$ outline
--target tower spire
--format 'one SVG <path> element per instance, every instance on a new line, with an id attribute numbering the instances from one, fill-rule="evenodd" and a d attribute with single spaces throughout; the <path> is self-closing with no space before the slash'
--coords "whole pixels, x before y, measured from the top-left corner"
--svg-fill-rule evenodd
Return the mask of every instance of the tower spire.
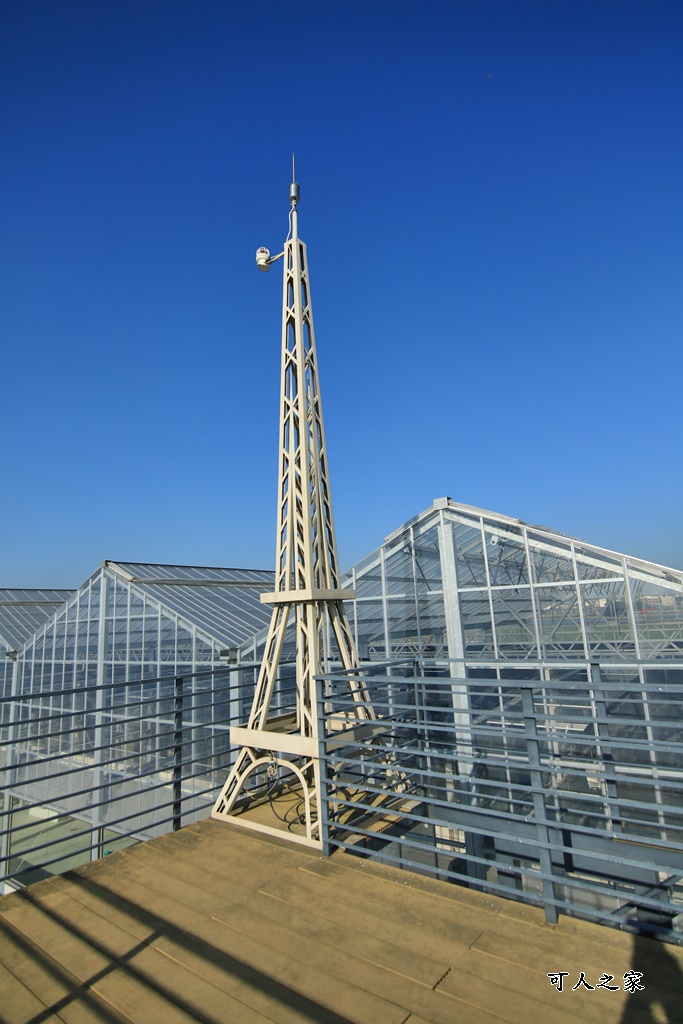
<path id="1" fill-rule="evenodd" d="M 250 818 L 249 808 L 292 783 L 300 788 L 304 809 L 300 836 L 290 829 L 285 835 L 295 841 L 320 847 L 319 809 L 321 802 L 317 703 L 315 678 L 327 669 L 326 638 L 328 621 L 344 669 L 360 668 L 343 601 L 355 597 L 355 592 L 341 588 L 332 507 L 305 243 L 298 236 L 298 205 L 300 198 L 293 156 L 289 191 L 291 225 L 283 254 L 282 357 L 279 440 L 279 465 L 275 592 L 261 595 L 261 602 L 274 605 L 248 724 L 231 728 L 231 743 L 241 749 L 211 815 L 270 833 L 282 834 L 274 814 L 270 824 Z M 293 706 L 281 711 L 282 695 L 278 697 L 278 714 L 270 713 L 286 631 L 292 624 L 296 642 L 296 689 Z M 351 675 L 349 681 L 356 719 L 376 718 L 362 682 Z M 257 250 L 257 265 L 264 270 L 274 261 L 266 249 Z"/>
<path id="2" fill-rule="evenodd" d="M 293 213 L 296 217 L 296 208 L 300 198 L 300 187 L 296 181 L 295 166 L 295 157 L 292 153 L 292 181 L 290 186 L 289 195 L 290 202 Z"/>

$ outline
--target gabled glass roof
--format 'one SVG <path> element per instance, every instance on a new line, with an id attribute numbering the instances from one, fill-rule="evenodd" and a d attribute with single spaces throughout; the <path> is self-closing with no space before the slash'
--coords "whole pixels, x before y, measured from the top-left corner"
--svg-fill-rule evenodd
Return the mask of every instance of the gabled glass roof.
<path id="1" fill-rule="evenodd" d="M 603 656 L 647 658 L 679 657 L 683 646 L 683 572 L 587 543 L 547 528 L 443 498 L 390 535 L 383 546 L 350 571 L 348 578 L 358 593 L 356 617 L 360 624 L 367 615 L 369 622 L 364 631 L 369 650 L 383 657 L 403 649 L 430 651 L 437 657 L 448 647 L 451 659 L 564 659 Z M 389 603 L 381 610 L 376 601 L 366 604 L 363 597 L 374 593 Z M 446 606 L 437 610 L 439 593 Z"/>
<path id="2" fill-rule="evenodd" d="M 0 643 L 5 645 L 9 650 L 17 650 L 42 624 L 48 620 L 61 605 L 71 597 L 74 591 L 64 590 L 19 589 L 1 589 L 0 594 Z"/>
<path id="3" fill-rule="evenodd" d="M 361 659 L 380 660 L 413 655 L 450 662 L 452 671 L 463 663 L 532 660 L 545 662 L 602 657 L 649 659 L 679 658 L 683 649 L 683 572 L 586 543 L 544 526 L 530 525 L 514 518 L 442 498 L 389 535 L 381 546 L 346 573 L 343 583 L 356 591 L 356 599 L 347 606 Z M 266 631 L 242 649 L 245 657 L 257 656 Z"/>
<path id="4" fill-rule="evenodd" d="M 562 533 L 547 526 L 530 524 L 525 521 L 455 501 L 446 497 L 436 499 L 433 505 L 404 524 L 384 539 L 386 544 L 393 541 L 405 532 L 407 528 L 423 523 L 427 519 L 433 519 L 436 510 L 443 509 L 462 516 L 464 522 L 482 520 L 485 526 L 501 529 L 505 534 L 526 534 L 539 544 L 546 537 L 555 554 L 562 547 L 568 556 L 572 549 L 582 561 L 604 571 L 618 571 L 624 559 L 629 567 L 642 570 L 649 576 L 673 584 L 676 589 L 683 586 L 683 571 L 664 566 L 639 558 L 597 546 Z M 580 570 L 581 578 L 593 574 L 588 570 L 586 574 Z"/>
<path id="5" fill-rule="evenodd" d="M 185 566 L 107 561 L 105 567 L 140 593 L 146 595 L 187 620 L 226 647 L 237 647 L 268 624 L 272 607 L 260 603 L 260 594 L 274 589 L 274 571 L 267 570 Z"/>

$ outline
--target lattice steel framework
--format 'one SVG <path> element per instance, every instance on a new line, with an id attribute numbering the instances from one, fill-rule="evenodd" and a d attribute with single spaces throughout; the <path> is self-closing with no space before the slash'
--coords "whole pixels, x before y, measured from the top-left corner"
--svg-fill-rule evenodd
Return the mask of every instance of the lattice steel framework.
<path id="1" fill-rule="evenodd" d="M 340 586 L 310 293 L 306 246 L 298 235 L 299 185 L 290 186 L 290 231 L 284 247 L 281 393 L 279 456 L 279 491 L 275 593 L 261 595 L 262 602 L 274 605 L 262 663 L 247 727 L 231 728 L 231 741 L 242 748 L 212 813 L 214 817 L 229 820 L 236 803 L 249 801 L 242 791 L 251 776 L 250 796 L 269 790 L 294 773 L 302 788 L 306 837 L 288 834 L 289 839 L 320 847 L 318 820 L 320 793 L 318 720 L 315 677 L 324 671 L 329 660 L 326 641 L 328 620 L 343 668 L 356 670 L 359 664 L 343 601 L 355 597 L 355 592 Z M 296 641 L 296 706 L 289 714 L 269 715 L 286 631 L 290 619 L 294 622 Z M 351 676 L 349 684 L 355 699 L 355 717 L 362 720 L 375 717 L 362 684 Z M 260 831 L 280 833 L 280 829 L 239 816 L 238 821 Z"/>

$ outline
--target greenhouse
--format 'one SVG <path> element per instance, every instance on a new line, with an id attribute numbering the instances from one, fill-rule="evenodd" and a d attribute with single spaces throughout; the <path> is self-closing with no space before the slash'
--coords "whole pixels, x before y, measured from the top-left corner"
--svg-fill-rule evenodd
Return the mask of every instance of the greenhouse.
<path id="1" fill-rule="evenodd" d="M 519 662 L 549 664 L 608 657 L 614 659 L 680 659 L 683 652 L 683 573 L 585 543 L 552 530 L 443 498 L 388 536 L 382 546 L 354 566 L 344 577 L 344 584 L 356 591 L 356 598 L 347 607 L 361 659 L 373 661 L 408 659 L 437 664 L 457 676 L 467 669 L 480 670 L 488 663 Z M 242 660 L 257 660 L 265 638 L 264 633 L 242 645 Z"/>
<path id="2" fill-rule="evenodd" d="M 3 640 L 12 651 L 2 709 L 2 743 L 0 759 L 5 769 L 5 816 L 16 823 L 23 814 L 29 846 L 48 808 L 69 813 L 92 825 L 93 850 L 130 828 L 142 839 L 170 827 L 174 815 L 155 787 L 168 788 L 177 757 L 194 764 L 194 779 L 185 781 L 183 795 L 186 820 L 206 809 L 201 795 L 214 784 L 209 777 L 215 765 L 230 759 L 227 731 L 213 728 L 214 717 L 241 713 L 243 706 L 231 691 L 227 667 L 241 644 L 267 621 L 269 610 L 260 604 L 260 593 L 273 587 L 272 571 L 106 562 L 75 592 L 39 592 L 46 597 L 42 604 L 6 600 Z M 38 785 L 32 765 L 45 756 L 53 767 Z M 183 713 L 180 729 L 175 729 L 179 682 Z M 124 819 L 119 828 L 104 829 L 103 820 Z M 58 833 L 72 830 L 71 818 L 62 818 Z M 91 789 L 88 809 L 83 809 L 83 792 Z"/>
<path id="3" fill-rule="evenodd" d="M 272 586 L 272 571 L 106 562 L 19 648 L 18 693 L 110 682 L 114 683 L 196 671 L 199 667 L 214 666 L 267 622 L 267 611 L 260 605 L 260 593 Z"/>
<path id="4" fill-rule="evenodd" d="M 12 717 L 13 735 L 31 735 L 31 720 L 44 709 L 66 713 L 79 710 L 96 712 L 98 728 L 118 729 L 124 741 L 131 729 L 119 724 L 115 705 L 120 704 L 123 684 L 141 683 L 136 692 L 148 700 L 162 701 L 172 693 L 175 678 L 187 678 L 186 695 L 194 688 L 196 673 L 210 673 L 234 660 L 239 645 L 267 621 L 268 611 L 260 602 L 260 594 L 272 586 L 273 574 L 262 570 L 211 568 L 106 561 L 18 650 L 14 667 Z M 140 724 L 133 724 L 133 732 L 140 740 L 140 755 L 158 747 L 158 725 L 151 719 L 140 733 Z M 190 724 L 209 723 L 217 696 L 214 686 L 193 709 Z M 85 739 L 66 734 L 58 744 L 61 752 L 71 754 Z M 203 742 L 203 754 L 209 761 L 214 752 L 214 744 Z M 216 684 L 220 697 L 228 686 L 227 678 L 220 677 Z M 163 761 L 163 750 L 156 754 Z"/>
<path id="5" fill-rule="evenodd" d="M 356 592 L 347 606 L 367 688 L 383 734 L 383 769 L 372 737 L 343 739 L 334 720 L 349 713 L 348 687 L 329 640 L 329 672 L 319 710 L 326 783 L 324 822 L 332 844 L 456 882 L 545 906 L 548 914 L 575 913 L 618 926 L 634 920 L 680 942 L 683 907 L 683 573 L 585 543 L 552 530 L 443 498 L 398 529 L 345 575 L 343 584 Z M 17 649 L 10 719 L 4 718 L 5 807 L 3 832 L 8 879 L 30 880 L 207 815 L 235 757 L 229 728 L 247 720 L 271 611 L 259 598 L 274 586 L 271 572 L 107 562 Z M 290 702 L 295 668 L 293 642 L 285 643 L 274 707 Z"/>
<path id="6" fill-rule="evenodd" d="M 560 910 L 616 926 L 646 928 L 679 943 L 683 932 L 683 590 L 682 572 L 593 546 L 552 530 L 443 498 L 387 537 L 383 545 L 348 572 L 344 584 L 356 592 L 347 609 L 363 664 L 363 683 L 384 737 L 381 745 L 350 730 L 346 744 L 335 730 L 353 705 L 344 671 L 332 661 L 325 682 L 324 723 L 327 828 L 331 845 L 492 893 L 543 905 L 551 922 Z M 261 658 L 265 633 L 242 646 L 241 658 L 250 665 Z M 293 673 L 292 663 L 282 665 L 282 676 Z M 382 769 L 378 749 L 392 768 Z M 253 669 L 239 673 L 245 685 Z M 283 657 L 294 655 L 291 641 Z"/>
<path id="7" fill-rule="evenodd" d="M 18 652 L 29 638 L 75 593 L 67 590 L 15 589 L 0 589 L 0 640 L 1 680 L 0 696 L 11 696 L 14 676 L 16 669 Z M 3 709 L 3 723 L 8 709 Z"/>

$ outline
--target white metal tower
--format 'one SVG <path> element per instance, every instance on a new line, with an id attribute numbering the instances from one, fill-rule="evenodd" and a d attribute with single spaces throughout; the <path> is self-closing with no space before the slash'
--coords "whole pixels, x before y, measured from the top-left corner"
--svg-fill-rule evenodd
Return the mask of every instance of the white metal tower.
<path id="1" fill-rule="evenodd" d="M 327 670 L 326 638 L 328 621 L 344 669 L 360 667 L 343 602 L 356 594 L 340 586 L 310 293 L 306 247 L 298 235 L 299 185 L 293 180 L 290 189 L 290 229 L 282 255 L 271 257 L 267 248 L 256 251 L 257 267 L 264 270 L 283 256 L 283 279 L 281 401 L 279 447 L 279 499 L 277 521 L 276 591 L 260 598 L 274 607 L 248 725 L 231 728 L 231 743 L 242 747 L 211 815 L 262 831 L 282 835 L 282 830 L 245 812 L 266 793 L 290 782 L 299 782 L 303 801 L 302 834 L 287 832 L 287 838 L 313 846 L 322 846 L 318 817 L 321 804 L 318 719 L 315 677 Z M 285 715 L 269 715 L 287 626 L 293 621 L 296 641 L 296 712 Z M 361 680 L 349 675 L 356 719 L 369 720 L 376 718 Z M 263 785 L 244 787 L 249 777 L 255 775 Z"/>

